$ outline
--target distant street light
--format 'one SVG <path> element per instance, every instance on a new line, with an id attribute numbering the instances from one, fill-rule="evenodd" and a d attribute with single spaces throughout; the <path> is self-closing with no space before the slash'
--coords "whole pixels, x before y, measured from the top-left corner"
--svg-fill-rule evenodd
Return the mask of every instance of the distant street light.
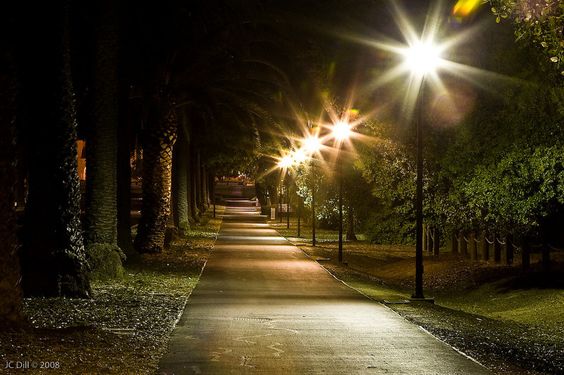
<path id="1" fill-rule="evenodd" d="M 346 140 L 350 137 L 351 131 L 351 127 L 349 123 L 341 120 L 336 122 L 333 126 L 332 131 L 333 138 L 337 140 L 338 142 L 342 142 Z"/>
<path id="2" fill-rule="evenodd" d="M 316 246 L 316 224 L 315 201 L 315 190 L 316 186 L 315 179 L 315 154 L 318 153 L 321 148 L 321 143 L 320 138 L 314 135 L 311 135 L 303 140 L 302 145 L 305 154 L 310 158 L 311 180 L 311 196 L 312 200 L 311 204 L 312 210 L 312 246 Z"/>
<path id="3" fill-rule="evenodd" d="M 404 63 L 411 72 L 415 79 L 420 81 L 418 96 L 416 106 L 416 131 L 417 135 L 416 152 L 416 200 L 415 204 L 416 214 L 416 265 L 415 292 L 412 296 L 413 299 L 424 299 L 423 288 L 423 190 L 423 135 L 422 112 L 423 100 L 427 75 L 434 72 L 442 64 L 441 53 L 442 49 L 435 45 L 432 40 L 423 41 L 419 40 L 413 43 L 407 48 L 403 50 Z"/>
<path id="4" fill-rule="evenodd" d="M 306 153 L 303 148 L 299 148 L 292 153 L 293 157 L 294 163 L 298 166 L 305 162 L 308 158 L 308 157 Z M 301 200 L 298 195 L 297 212 L 297 238 L 301 237 L 301 212 L 302 200 Z M 288 220 L 287 227 L 288 229 L 289 227 L 289 222 Z"/>
<path id="5" fill-rule="evenodd" d="M 287 228 L 289 228 L 289 196 L 287 179 L 288 175 L 288 170 L 294 165 L 295 161 L 293 153 L 289 153 L 282 157 L 279 161 L 277 165 L 281 170 L 283 174 L 282 180 L 280 184 L 279 197 L 279 222 L 282 223 L 282 193 L 283 195 L 282 187 L 284 186 L 286 189 L 286 201 L 287 207 L 286 211 L 287 217 Z"/>
<path id="6" fill-rule="evenodd" d="M 342 159 L 339 152 L 337 157 L 339 185 L 339 195 L 338 199 L 339 211 L 339 227 L 338 250 L 338 259 L 339 263 L 343 263 L 343 182 Z M 335 123 L 332 128 L 332 136 L 338 142 L 339 151 L 341 150 L 342 143 L 348 139 L 351 135 L 351 125 L 346 121 L 340 120 Z"/>
<path id="7" fill-rule="evenodd" d="M 293 165 L 294 161 L 292 155 L 288 154 L 281 158 L 281 159 L 278 163 L 278 167 L 282 169 L 287 169 Z"/>

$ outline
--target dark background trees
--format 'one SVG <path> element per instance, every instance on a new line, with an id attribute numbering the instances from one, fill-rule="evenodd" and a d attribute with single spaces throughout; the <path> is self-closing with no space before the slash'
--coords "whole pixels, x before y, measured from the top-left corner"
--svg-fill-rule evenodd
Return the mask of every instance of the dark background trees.
<path id="1" fill-rule="evenodd" d="M 17 112 L 16 99 L 17 92 L 16 69 L 16 64 L 14 52 L 14 45 L 7 37 L 9 29 L 14 26 L 14 14 L 4 13 L 0 19 L 0 45 L 3 46 L 0 56 L 0 268 L 0 293 L 1 297 L 0 302 L 0 326 L 16 326 L 22 324 L 23 320 L 22 305 L 22 292 L 20 280 L 20 269 L 18 253 L 17 224 L 16 208 L 15 204 L 16 200 L 17 165 L 16 150 L 16 116 Z"/>

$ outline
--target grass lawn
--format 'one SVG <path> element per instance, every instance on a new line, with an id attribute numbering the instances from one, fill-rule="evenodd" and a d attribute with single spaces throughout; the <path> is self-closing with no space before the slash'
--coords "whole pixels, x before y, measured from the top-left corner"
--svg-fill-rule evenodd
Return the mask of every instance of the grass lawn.
<path id="1" fill-rule="evenodd" d="M 521 323 L 538 325 L 557 330 L 564 330 L 564 273 L 562 265 L 562 253 L 552 257 L 558 261 L 550 275 L 535 271 L 523 274 L 518 266 L 509 267 L 483 262 L 472 263 L 448 252 L 443 248 L 439 257 L 425 254 L 424 261 L 425 268 L 424 285 L 426 294 L 436 298 L 436 303 L 448 307 L 497 319 L 510 320 Z M 344 259 L 350 268 L 379 281 L 382 286 L 377 293 L 371 292 L 374 298 L 379 300 L 409 297 L 414 287 L 414 261 L 415 251 L 413 245 L 377 245 L 364 241 L 344 242 Z M 271 226 L 305 251 L 314 258 L 322 260 L 328 258 L 334 261 L 337 257 L 337 246 L 338 231 L 319 228 L 316 232 L 319 243 L 315 248 L 311 246 L 311 227 L 302 224 L 302 237 L 296 237 L 297 221 L 292 217 L 290 229 L 286 229 L 286 222 L 270 221 Z"/>

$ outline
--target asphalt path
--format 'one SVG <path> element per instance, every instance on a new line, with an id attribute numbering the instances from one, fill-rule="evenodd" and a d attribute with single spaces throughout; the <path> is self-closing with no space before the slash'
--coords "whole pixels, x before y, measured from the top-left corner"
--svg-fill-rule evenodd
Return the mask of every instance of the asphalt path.
<path id="1" fill-rule="evenodd" d="M 448 374 L 489 374 L 489 371 L 383 305 L 367 298 L 334 278 L 323 268 L 269 227 L 250 202 L 238 200 L 226 209 L 218 239 L 200 280 L 189 300 L 185 310 L 173 332 L 168 351 L 161 360 L 158 373 L 163 374 Z"/>

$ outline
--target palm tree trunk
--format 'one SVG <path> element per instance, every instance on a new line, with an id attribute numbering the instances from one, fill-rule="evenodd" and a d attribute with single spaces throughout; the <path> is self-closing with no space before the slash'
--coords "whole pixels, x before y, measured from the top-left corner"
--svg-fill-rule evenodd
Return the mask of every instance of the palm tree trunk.
<path id="1" fill-rule="evenodd" d="M 93 125 L 89 132 L 86 145 L 87 174 L 86 191 L 85 237 L 89 258 L 95 274 L 103 272 L 100 276 L 107 277 L 119 276 L 123 272 L 120 259 L 121 251 L 117 246 L 117 170 L 119 103 L 118 55 L 119 47 L 117 10 L 111 1 L 100 1 L 94 6 L 96 19 L 95 42 L 95 53 L 92 108 L 93 118 Z"/>
<path id="2" fill-rule="evenodd" d="M 133 149 L 133 137 L 132 120 L 128 115 L 128 89 L 124 81 L 120 85 L 120 125 L 118 129 L 117 171 L 117 240 L 118 246 L 128 257 L 134 255 L 133 241 L 131 230 L 131 200 L 132 196 L 131 191 L 131 183 L 132 171 L 130 162 Z"/>
<path id="3" fill-rule="evenodd" d="M 179 234 L 182 236 L 186 236 L 190 228 L 189 218 L 188 211 L 189 213 L 188 198 L 189 193 L 188 184 L 189 180 L 188 175 L 188 166 L 186 157 L 187 151 L 187 139 L 186 132 L 183 126 L 180 126 L 178 134 L 178 139 L 175 145 L 174 151 L 173 162 L 173 204 L 174 222 Z"/>
<path id="4" fill-rule="evenodd" d="M 198 217 L 193 214 L 196 210 L 193 196 L 194 188 L 192 185 L 192 173 L 193 169 L 192 165 L 191 144 L 191 130 L 189 122 L 183 125 L 184 129 L 185 140 L 184 151 L 184 157 L 186 165 L 186 186 L 187 214 L 187 218 L 190 226 L 198 221 L 196 218 Z M 187 120 L 186 115 L 183 119 Z"/>
<path id="5" fill-rule="evenodd" d="M 196 151 L 195 160 L 196 185 L 196 195 L 197 207 L 202 215 L 205 211 L 203 198 L 202 179 L 201 157 L 199 149 Z"/>
<path id="6" fill-rule="evenodd" d="M 209 206 L 208 181 L 207 171 L 205 165 L 202 165 L 201 169 L 202 190 L 202 195 L 204 207 L 206 210 Z"/>
<path id="7" fill-rule="evenodd" d="M 197 166 L 194 147 L 193 142 L 190 142 L 189 161 L 189 167 L 190 191 L 189 193 L 191 198 L 189 202 L 190 206 L 190 211 L 195 222 L 199 222 L 199 218 L 200 212 L 198 207 L 197 192 Z"/>
<path id="8" fill-rule="evenodd" d="M 20 282 L 20 270 L 18 253 L 16 212 L 14 202 L 16 202 L 16 156 L 15 143 L 16 89 L 15 74 L 13 57 L 8 44 L 2 40 L 0 52 L 0 196 L 0 326 L 13 326 L 20 325 L 24 320 L 22 310 L 22 294 Z M 4 15 L 1 20 L 0 33 L 8 35 L 4 27 L 13 25 L 10 19 Z"/>
<path id="9" fill-rule="evenodd" d="M 177 119 L 173 100 L 165 95 L 155 98 L 152 109 L 154 113 L 149 120 L 144 139 L 143 182 L 143 199 L 142 214 L 135 243 L 137 250 L 142 253 L 148 253 L 161 252 L 164 247 L 166 226 L 170 215 L 171 199 L 171 185 L 173 149 L 177 135 Z"/>
<path id="10" fill-rule="evenodd" d="M 76 122 L 70 67 L 68 24 L 68 1 L 45 2 L 35 7 L 33 12 L 22 10 L 19 23 L 31 28 L 25 34 L 31 36 L 19 45 L 19 60 L 22 94 L 22 114 L 23 132 L 28 162 L 29 192 L 25 215 L 25 231 L 22 252 L 22 280 L 24 293 L 28 295 L 86 297 L 90 295 L 90 290 L 80 217 L 80 185 L 77 171 Z"/>

